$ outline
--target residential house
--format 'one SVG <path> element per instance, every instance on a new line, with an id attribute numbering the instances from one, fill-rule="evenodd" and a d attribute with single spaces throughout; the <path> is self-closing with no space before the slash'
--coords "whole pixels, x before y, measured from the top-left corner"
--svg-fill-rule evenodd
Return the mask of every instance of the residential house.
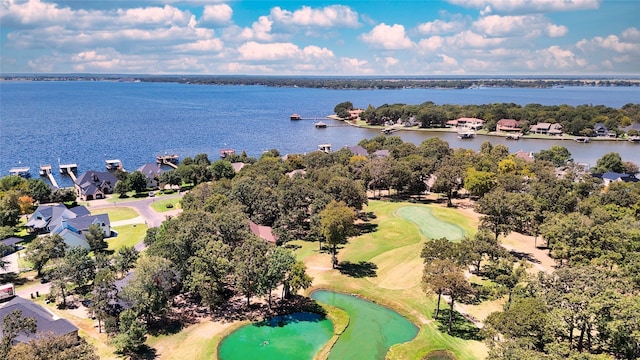
<path id="1" fill-rule="evenodd" d="M 354 109 L 349 111 L 349 120 L 354 120 L 359 118 L 361 113 L 365 110 L 361 109 Z"/>
<path id="2" fill-rule="evenodd" d="M 513 155 L 517 158 L 518 158 L 522 159 L 528 162 L 533 162 L 536 160 L 531 152 L 526 152 L 522 150 L 520 150 Z"/>
<path id="3" fill-rule="evenodd" d="M 496 126 L 497 131 L 512 132 L 520 132 L 521 130 L 520 125 L 518 121 L 514 119 L 502 119 L 497 122 L 497 128 Z"/>
<path id="4" fill-rule="evenodd" d="M 618 181 L 629 182 L 638 182 L 639 180 L 634 175 L 630 174 L 612 172 L 608 172 L 597 177 L 601 177 L 603 181 L 605 186 L 608 186 L 610 183 Z"/>
<path id="5" fill-rule="evenodd" d="M 250 229 L 252 233 L 266 241 L 270 243 L 275 244 L 277 243 L 277 237 L 273 234 L 272 229 L 271 227 L 267 226 L 259 225 L 253 222 L 254 221 L 249 221 Z"/>
<path id="6" fill-rule="evenodd" d="M 609 131 L 609 129 L 602 123 L 596 123 L 594 126 L 594 132 L 595 136 L 602 137 L 616 137 L 616 133 L 614 132 Z"/>
<path id="7" fill-rule="evenodd" d="M 233 168 L 235 173 L 239 173 L 242 168 L 247 165 L 248 164 L 246 164 L 242 162 L 234 162 L 232 163 L 231 164 L 232 168 Z"/>
<path id="8" fill-rule="evenodd" d="M 468 118 L 464 117 L 456 120 L 457 124 L 457 127 L 461 127 L 466 128 L 473 130 L 478 130 L 482 128 L 484 123 L 484 120 L 476 118 Z"/>
<path id="9" fill-rule="evenodd" d="M 0 257 L 2 257 L 10 254 L 14 252 L 19 250 L 19 246 L 18 244 L 24 241 L 24 239 L 15 237 L 9 237 L 0 241 L 1 244 L 9 248 L 6 252 L 2 253 L 0 253 Z"/>
<path id="10" fill-rule="evenodd" d="M 374 157 L 381 158 L 387 157 L 390 155 L 390 151 L 385 149 L 379 149 L 381 150 L 377 150 L 372 154 Z"/>
<path id="11" fill-rule="evenodd" d="M 114 186 L 118 180 L 114 175 L 109 172 L 87 171 L 79 176 L 74 183 L 74 187 L 77 197 L 85 201 L 105 198 L 105 195 L 113 193 Z"/>
<path id="12" fill-rule="evenodd" d="M 34 318 L 37 326 L 35 334 L 20 332 L 14 340 L 14 344 L 21 343 L 26 343 L 44 335 L 51 334 L 58 336 L 69 335 L 78 336 L 78 328 L 67 320 L 58 317 L 50 312 L 45 308 L 29 300 L 21 298 L 17 296 L 6 302 L 0 304 L 0 323 L 4 321 L 5 317 L 15 310 L 19 310 L 22 317 L 29 318 Z M 4 335 L 0 326 L 0 336 Z"/>
<path id="13" fill-rule="evenodd" d="M 542 122 L 537 124 L 530 127 L 530 132 L 536 134 L 555 135 L 553 136 L 562 135 L 562 125 L 557 123 L 550 123 Z"/>
<path id="14" fill-rule="evenodd" d="M 626 132 L 624 133 L 627 133 L 632 130 L 636 130 L 636 131 L 640 132 L 640 123 L 637 123 L 630 125 L 622 129 Z"/>
<path id="15" fill-rule="evenodd" d="M 148 163 L 143 165 L 136 170 L 145 175 L 147 182 L 147 188 L 156 189 L 159 185 L 159 176 L 165 171 L 161 167 L 154 163 Z"/>
<path id="16" fill-rule="evenodd" d="M 85 206 L 80 206 L 68 209 L 63 204 L 46 204 L 38 207 L 31 216 L 25 225 L 34 233 L 46 233 L 57 234 L 61 236 L 69 247 L 81 246 L 85 248 L 89 248 L 89 244 L 84 234 L 88 231 L 90 225 L 98 224 L 106 238 L 112 236 L 111 226 L 108 214 L 103 214 L 91 215 Z"/>
<path id="17" fill-rule="evenodd" d="M 347 146 L 347 147 L 351 152 L 353 155 L 362 156 L 368 157 L 368 152 L 366 149 L 359 145 L 354 145 L 356 146 Z"/>

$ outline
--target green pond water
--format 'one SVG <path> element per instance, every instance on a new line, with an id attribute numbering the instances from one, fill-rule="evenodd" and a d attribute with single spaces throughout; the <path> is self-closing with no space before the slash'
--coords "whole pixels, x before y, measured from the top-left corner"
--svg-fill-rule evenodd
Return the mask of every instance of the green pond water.
<path id="1" fill-rule="evenodd" d="M 350 318 L 350 324 L 335 344 L 330 353 L 329 359 L 343 360 L 347 359 L 370 360 L 384 359 L 387 352 L 392 345 L 406 342 L 413 339 L 418 334 L 418 328 L 401 315 L 389 309 L 357 297 L 323 290 L 319 290 L 312 293 L 312 298 L 320 302 L 340 308 L 347 312 Z"/>
<path id="2" fill-rule="evenodd" d="M 333 335 L 333 324 L 328 320 L 317 314 L 309 313 L 294 313 L 294 314 L 272 318 L 264 322 L 246 325 L 233 332 L 222 341 L 218 350 L 218 357 L 222 360 L 237 360 L 258 359 L 265 360 L 274 359 L 308 360 L 312 358 Z"/>

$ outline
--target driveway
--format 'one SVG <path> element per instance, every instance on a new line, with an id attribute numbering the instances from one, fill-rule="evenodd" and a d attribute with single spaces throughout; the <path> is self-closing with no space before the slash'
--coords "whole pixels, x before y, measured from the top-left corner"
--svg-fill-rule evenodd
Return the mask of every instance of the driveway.
<path id="1" fill-rule="evenodd" d="M 160 213 L 157 212 L 151 208 L 151 204 L 157 200 L 171 199 L 176 198 L 181 198 L 184 194 L 173 194 L 165 196 L 144 198 L 137 200 L 124 201 L 115 203 L 110 203 L 105 200 L 98 200 L 90 201 L 88 208 L 92 210 L 98 210 L 113 207 L 129 207 L 135 209 L 140 215 L 144 223 L 145 223 L 150 227 L 157 227 L 161 225 L 163 221 L 170 217 L 176 216 L 181 213 L 181 209 L 178 209 Z M 132 219 L 125 221 L 134 221 Z M 114 223 L 113 226 L 119 226 Z M 140 222 L 129 222 L 132 223 L 138 223 Z"/>
<path id="2" fill-rule="evenodd" d="M 18 257 L 18 252 L 15 252 L 2 258 L 2 260 L 7 261 L 8 263 L 5 268 L 5 269 L 0 268 L 0 274 L 8 273 L 12 272 L 16 274 L 20 273 L 19 272 Z"/>

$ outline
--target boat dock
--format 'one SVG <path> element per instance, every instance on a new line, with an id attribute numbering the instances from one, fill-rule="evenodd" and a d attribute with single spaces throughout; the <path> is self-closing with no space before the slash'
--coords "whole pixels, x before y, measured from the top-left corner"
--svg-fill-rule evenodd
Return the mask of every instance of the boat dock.
<path id="1" fill-rule="evenodd" d="M 323 152 L 328 153 L 332 152 L 332 145 L 330 144 L 319 144 L 318 146 L 318 150 Z"/>
<path id="2" fill-rule="evenodd" d="M 24 178 L 28 178 L 31 176 L 30 173 L 30 167 L 18 167 L 14 168 L 11 168 L 9 171 L 10 175 L 19 176 Z"/>
<path id="3" fill-rule="evenodd" d="M 77 172 L 77 164 L 73 163 L 74 164 L 61 164 L 59 165 L 60 173 L 62 176 L 67 175 L 71 177 L 74 182 L 76 181 L 76 177 L 75 173 Z"/>
<path id="4" fill-rule="evenodd" d="M 52 174 L 52 170 L 51 172 L 52 166 L 50 165 L 41 165 L 40 168 L 40 176 L 44 177 L 48 177 L 49 180 L 54 188 L 58 188 L 58 185 L 55 179 Z"/>
<path id="5" fill-rule="evenodd" d="M 166 165 L 171 167 L 175 169 L 178 167 L 179 159 L 179 155 L 175 154 L 170 154 L 172 155 L 160 155 L 156 156 L 156 161 L 157 165 L 161 166 L 162 165 Z"/>
<path id="6" fill-rule="evenodd" d="M 122 164 L 121 160 L 117 159 L 112 159 L 110 160 L 105 160 L 106 166 L 106 170 L 111 171 L 119 170 L 124 171 L 125 171 Z"/>
<path id="7" fill-rule="evenodd" d="M 227 148 L 229 149 L 221 149 L 219 153 L 221 158 L 225 158 L 228 156 L 236 154 L 234 149 Z"/>

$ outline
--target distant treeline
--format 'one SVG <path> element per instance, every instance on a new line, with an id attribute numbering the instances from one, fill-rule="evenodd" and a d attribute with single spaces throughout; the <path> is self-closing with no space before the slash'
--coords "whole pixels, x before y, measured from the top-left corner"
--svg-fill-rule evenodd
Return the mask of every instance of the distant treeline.
<path id="1" fill-rule="evenodd" d="M 256 85 L 274 87 L 292 87 L 342 89 L 392 89 L 415 88 L 444 88 L 459 89 L 481 87 L 543 88 L 558 86 L 640 86 L 639 82 L 628 79 L 594 78 L 589 79 L 569 78 L 554 78 L 524 77 L 515 79 L 503 77 L 489 78 L 477 78 L 471 77 L 459 78 L 401 77 L 397 78 L 383 77 L 302 77 L 267 76 L 203 76 L 194 75 L 184 76 L 172 75 L 168 76 L 136 75 L 4 75 L 3 80 L 65 81 L 113 81 L 172 82 L 211 85 Z"/>
<path id="2" fill-rule="evenodd" d="M 385 104 L 376 108 L 371 105 L 359 116 L 370 125 L 383 125 L 390 122 L 397 123 L 416 123 L 425 128 L 444 127 L 447 121 L 464 117 L 477 118 L 485 120 L 484 128 L 495 132 L 497 122 L 501 119 L 513 119 L 521 121 L 521 127 L 526 134 L 530 126 L 541 122 L 561 124 L 564 132 L 573 135 L 592 136 L 595 123 L 603 123 L 609 131 L 613 131 L 619 134 L 624 133 L 624 128 L 636 123 L 640 123 L 640 104 L 627 104 L 619 109 L 609 107 L 602 105 L 582 105 L 578 106 L 562 105 L 545 106 L 538 104 L 528 104 L 524 106 L 512 103 L 499 103 L 479 105 L 456 105 L 452 104 L 438 105 L 432 102 L 426 102 L 419 105 L 395 104 Z"/>

